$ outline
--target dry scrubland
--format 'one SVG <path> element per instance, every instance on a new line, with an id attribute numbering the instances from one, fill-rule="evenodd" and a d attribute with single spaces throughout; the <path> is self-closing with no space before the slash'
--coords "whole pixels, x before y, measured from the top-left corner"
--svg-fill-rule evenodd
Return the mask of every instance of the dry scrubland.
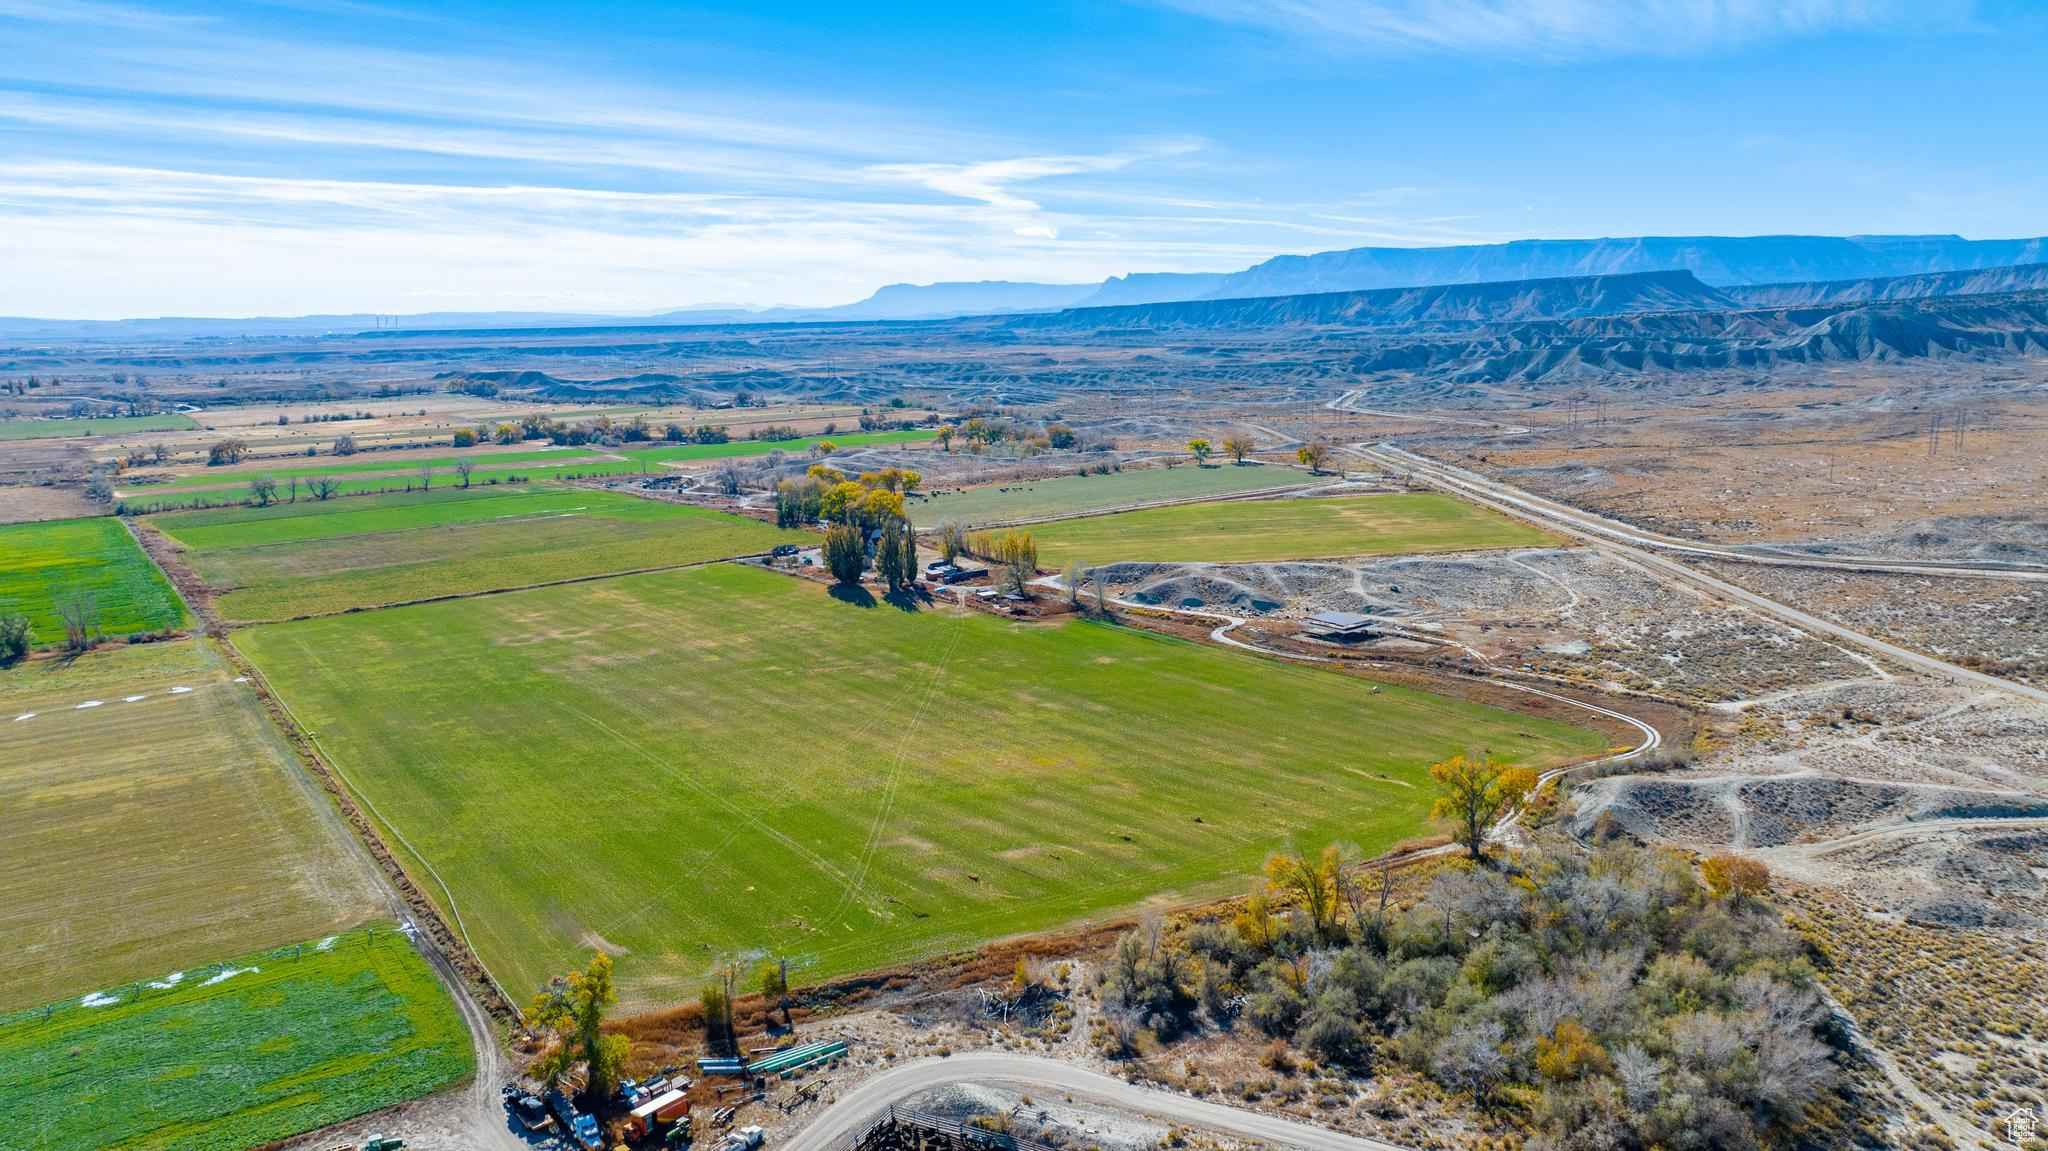
<path id="1" fill-rule="evenodd" d="M 1581 729 L 1102 625 L 1012 625 L 985 615 L 851 606 L 812 585 L 746 566 L 725 565 L 247 629 L 237 638 L 340 767 L 447 879 L 481 957 L 517 992 L 600 946 L 618 954 L 629 1001 L 642 1005 L 689 996 L 714 958 L 762 946 L 795 956 L 806 981 L 1127 907 L 1235 887 L 1267 851 L 1293 837 L 1380 849 L 1419 830 L 1430 801 L 1426 764 L 1477 744 L 1539 767 L 1599 751 L 1605 741 Z"/>
<path id="2" fill-rule="evenodd" d="M 8 978 L 0 986 L 0 1010 L 26 1007 L 329 932 L 359 922 L 377 909 L 366 864 L 345 847 L 321 796 L 304 783 L 246 684 L 236 684 L 227 663 L 204 642 L 190 640 L 100 650 L 73 660 L 36 660 L 0 674 L 0 892 L 0 937 L 8 941 Z"/>
<path id="3" fill-rule="evenodd" d="M 150 522 L 187 549 L 186 558 L 215 595 L 215 606 L 225 617 L 238 620 L 277 620 L 628 571 L 670 567 L 765 552 L 780 543 L 809 541 L 812 537 L 729 514 L 609 492 L 520 486 L 363 497 L 263 508 L 223 509 L 165 515 Z"/>

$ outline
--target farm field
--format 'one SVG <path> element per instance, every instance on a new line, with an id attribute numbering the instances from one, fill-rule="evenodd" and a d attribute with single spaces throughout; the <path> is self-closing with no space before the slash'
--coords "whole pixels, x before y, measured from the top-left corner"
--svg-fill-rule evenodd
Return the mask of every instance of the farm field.
<path id="1" fill-rule="evenodd" d="M 908 512 L 922 528 L 948 520 L 967 526 L 995 522 L 1081 514 L 1146 502 L 1231 495 L 1311 483 L 1313 478 L 1297 468 L 1255 465 L 1135 469 L 1103 475 L 1066 476 L 1001 487 L 979 487 L 927 495 L 912 501 Z"/>
<path id="2" fill-rule="evenodd" d="M 472 485 L 553 479 L 579 479 L 650 473 L 668 464 L 763 455 L 778 449 L 799 455 L 826 438 L 842 449 L 930 440 L 932 431 L 855 434 L 784 441 L 742 441 L 709 445 L 687 444 L 614 449 L 569 448 L 492 454 L 484 451 L 469 457 L 476 466 L 471 478 Z M 126 511 L 139 515 L 183 508 L 228 505 L 244 502 L 250 479 L 265 474 L 285 485 L 292 479 L 336 478 L 342 494 L 395 492 L 412 487 L 422 466 L 432 469 L 435 484 L 453 486 L 457 481 L 454 466 L 462 456 L 407 461 L 373 460 L 331 465 L 284 465 L 268 468 L 243 465 L 231 472 L 200 472 L 161 484 L 135 484 L 118 489 L 115 496 Z"/>
<path id="3" fill-rule="evenodd" d="M 1032 529 L 1043 565 L 1057 568 L 1070 562 L 1103 563 L 1122 561 L 1220 562 L 1276 561 L 1545 545 L 1555 541 L 1540 530 L 1441 493 L 1429 492 L 1197 504 L 1139 510 L 1038 525 Z"/>
<path id="4" fill-rule="evenodd" d="M 0 675 L 0 892 L 0 937 L 8 941 L 7 979 L 0 982 L 0 1012 L 304 938 L 359 922 L 377 909 L 369 866 L 347 843 L 348 831 L 296 765 L 246 685 L 236 684 L 227 661 L 201 640 L 103 648 L 74 660 L 32 660 Z"/>
<path id="5" fill-rule="evenodd" d="M 713 959 L 760 947 L 794 956 L 806 981 L 1124 909 L 1150 897 L 1207 895 L 1239 885 L 1269 851 L 1291 839 L 1314 847 L 1338 838 L 1374 851 L 1419 832 L 1431 802 L 1426 765 L 1476 745 L 1537 767 L 1600 751 L 1601 736 L 1566 725 L 1090 622 L 1032 626 L 949 609 L 915 613 L 839 602 L 818 585 L 743 565 L 716 566 L 244 629 L 239 641 L 331 757 L 448 881 L 481 956 L 516 995 L 602 946 L 618 956 L 624 996 L 632 1006 L 690 997 Z M 537 810 L 601 834 L 524 834 Z"/>
<path id="6" fill-rule="evenodd" d="M 0 525 L 0 612 L 18 612 L 30 618 L 33 644 L 47 645 L 63 641 L 65 633 L 57 601 L 75 590 L 86 592 L 97 610 L 99 631 L 110 637 L 184 626 L 190 619 L 169 585 L 118 518 L 96 517 Z"/>
<path id="7" fill-rule="evenodd" d="M 158 1147 L 175 1151 L 238 1151 L 429 1093 L 464 1077 L 475 1067 L 468 1032 L 444 989 L 405 937 L 384 923 L 217 963 L 152 973 L 148 980 L 0 1018 L 0 1096 L 13 1102 L 0 1110 L 0 1146 L 62 1151 Z"/>
<path id="8" fill-rule="evenodd" d="M 465 458 L 476 464 L 479 472 L 521 463 L 533 467 L 553 467 L 607 460 L 612 457 L 603 451 L 578 448 L 553 448 L 503 452 L 481 450 L 462 456 L 452 455 L 402 459 L 378 458 L 380 453 L 360 452 L 335 463 L 332 456 L 317 464 L 304 464 L 301 457 L 288 457 L 285 462 L 267 461 L 235 465 L 232 470 L 206 469 L 137 491 L 160 491 L 190 488 L 243 487 L 255 476 L 267 475 L 283 483 L 293 478 L 308 479 L 324 476 L 342 477 L 375 474 L 406 476 L 425 468 L 452 475 L 454 467 Z"/>
<path id="9" fill-rule="evenodd" d="M 40 419 L 35 420 L 21 419 L 0 421 L 0 440 L 34 439 L 118 435 L 157 431 L 196 430 L 200 425 L 188 416 L 174 413 L 146 416 Z"/>
<path id="10" fill-rule="evenodd" d="M 618 493 L 577 489 L 526 491 L 501 496 L 454 498 L 436 493 L 345 499 L 281 507 L 231 509 L 194 513 L 200 520 L 188 528 L 179 514 L 152 520 L 174 540 L 190 545 L 189 530 L 207 544 L 188 551 L 187 559 L 216 594 L 215 605 L 225 617 L 240 620 L 278 620 L 430 598 L 758 554 L 779 544 L 816 538 L 721 512 Z"/>
<path id="11" fill-rule="evenodd" d="M 778 449 L 793 454 L 805 454 L 819 443 L 829 442 L 839 449 L 892 445 L 930 441 L 936 436 L 930 429 L 885 432 L 820 435 L 785 441 L 736 441 L 723 444 L 687 444 L 621 449 L 619 453 L 636 460 L 669 463 L 763 455 Z"/>

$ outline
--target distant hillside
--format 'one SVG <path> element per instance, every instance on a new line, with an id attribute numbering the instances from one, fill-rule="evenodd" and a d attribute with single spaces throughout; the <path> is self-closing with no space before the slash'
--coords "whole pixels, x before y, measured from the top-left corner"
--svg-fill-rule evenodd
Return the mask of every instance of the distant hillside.
<path id="1" fill-rule="evenodd" d="M 1955 272 L 1941 272 L 1918 275 L 1814 282 L 1800 282 L 1731 287 L 1725 293 L 1739 302 L 1755 307 L 1790 307 L 1881 300 L 1910 299 L 1939 296 L 1989 294 L 2048 289 L 2048 263 Z"/>
<path id="2" fill-rule="evenodd" d="M 1349 366 L 1358 373 L 1395 372 L 1456 382 L 1564 382 L 1597 378 L 1613 384 L 1619 377 L 1730 369 L 1761 372 L 1786 365 L 2048 355 L 2048 291 L 1995 295 L 1941 297 L 1800 308 L 1615 315 L 1500 325 L 1459 338 L 1435 335 L 1388 339 L 1363 348 Z"/>
<path id="3" fill-rule="evenodd" d="M 995 281 L 892 284 L 855 303 L 819 308 L 698 307 L 637 316 L 494 312 L 378 316 L 366 314 L 232 319 L 196 318 L 78 321 L 0 317 L 0 339 L 163 339 L 307 336 L 378 329 L 408 331 L 556 329 L 939 319 L 1188 301 L 1225 301 L 1482 283 L 1607 277 L 1682 270 L 1717 288 L 1760 286 L 1750 303 L 1771 306 L 2019 289 L 2039 283 L 1995 278 L 1953 281 L 1977 287 L 1856 289 L 1857 283 L 2048 264 L 2048 238 L 1981 240 L 1941 236 L 1650 237 L 1516 241 L 1498 244 L 1410 248 L 1368 248 L 1276 257 L 1239 272 L 1135 273 L 1091 285 Z"/>
<path id="4" fill-rule="evenodd" d="M 1302 256 L 1281 256 L 1226 277 L 1203 293 L 1203 298 L 1254 297 L 1453 283 L 1568 277 L 1682 269 L 1715 286 L 1898 276 L 2048 261 L 2048 239 L 1969 241 L 1957 236 L 1878 236 L 1864 237 L 1764 236 L 1760 237 L 1655 237 L 1515 241 L 1502 244 L 1419 248 L 1361 248 Z"/>
<path id="5" fill-rule="evenodd" d="M 1633 313 L 1733 308 L 1735 303 L 1685 270 L 1604 276 L 1529 280 L 1256 298 L 1077 308 L 1051 314 L 1017 317 L 1007 322 L 1008 327 L 1159 330 L 1265 326 L 1336 326 L 1365 329 L 1469 327 L 1519 321 Z"/>

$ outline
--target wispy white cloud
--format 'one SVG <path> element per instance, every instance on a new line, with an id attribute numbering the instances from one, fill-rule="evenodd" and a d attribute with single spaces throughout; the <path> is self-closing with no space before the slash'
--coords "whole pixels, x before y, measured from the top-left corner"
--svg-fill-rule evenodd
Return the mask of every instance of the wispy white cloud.
<path id="1" fill-rule="evenodd" d="M 1862 30 L 1919 21 L 1956 19 L 1969 11 L 1966 0 L 1252 0 L 1162 0 L 1173 8 L 1221 21 L 1266 28 L 1327 49 L 1393 54 L 1420 52 L 1563 60 L 1622 55 L 1688 55 L 1758 40 Z"/>

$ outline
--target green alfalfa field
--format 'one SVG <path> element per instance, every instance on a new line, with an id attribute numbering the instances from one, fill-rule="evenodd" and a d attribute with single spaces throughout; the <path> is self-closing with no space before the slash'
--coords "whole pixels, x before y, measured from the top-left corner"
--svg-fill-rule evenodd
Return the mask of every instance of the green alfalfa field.
<path id="1" fill-rule="evenodd" d="M 1071 562 L 1256 562 L 1427 553 L 1489 548 L 1547 546 L 1557 541 L 1541 530 L 1445 494 L 1424 492 L 1186 504 L 1065 520 L 1032 527 L 1043 565 L 1060 568 Z"/>
<path id="2" fill-rule="evenodd" d="M 58 605 L 65 596 L 83 593 L 96 609 L 98 630 L 109 638 L 185 626 L 190 618 L 169 585 L 119 519 L 105 516 L 0 525 L 0 613 L 21 613 L 30 620 L 32 641 L 36 645 L 57 644 L 66 637 Z"/>
<path id="3" fill-rule="evenodd" d="M 185 512 L 155 516 L 149 523 L 186 549 L 186 558 L 208 586 L 222 615 L 235 620 L 276 620 L 631 571 L 678 566 L 765 552 L 777 545 L 814 538 L 720 511 L 589 489 L 518 485 L 341 498 L 292 504 Z"/>
<path id="4" fill-rule="evenodd" d="M 409 942 L 388 924 L 375 924 L 300 944 L 142 980 L 0 1018 L 0 1147 L 64 1151 L 238 1151 L 418 1097 L 468 1076 L 475 1065 L 468 1032 L 450 997 Z"/>
<path id="5" fill-rule="evenodd" d="M 806 981 L 1123 911 L 1149 898 L 1200 897 L 1238 888 L 1273 848 L 1347 841 L 1370 853 L 1422 831 L 1431 799 L 1427 765 L 1475 746 L 1538 768 L 1601 751 L 1600 735 L 1553 722 L 1097 622 L 1019 623 L 945 607 L 913 612 L 841 601 L 818 584 L 731 563 L 243 629 L 237 639 L 344 774 L 439 874 L 484 962 L 517 995 L 601 948 L 615 954 L 629 1007 L 689 998 L 713 960 L 761 948 L 792 956 Z"/>

